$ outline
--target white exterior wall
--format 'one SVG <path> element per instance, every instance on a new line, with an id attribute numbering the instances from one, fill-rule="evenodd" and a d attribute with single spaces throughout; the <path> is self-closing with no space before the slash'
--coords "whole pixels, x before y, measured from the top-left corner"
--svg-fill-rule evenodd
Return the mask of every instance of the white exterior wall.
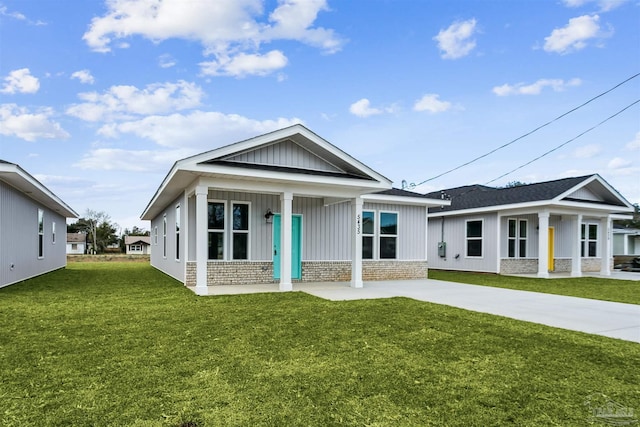
<path id="1" fill-rule="evenodd" d="M 66 253 L 69 254 L 84 254 L 85 250 L 85 243 L 78 242 L 74 242 L 72 243 L 67 243 L 66 246 Z M 73 244 L 75 244 L 77 249 L 73 249 Z M 66 224 L 65 227 L 66 229 Z"/>
<path id="2" fill-rule="evenodd" d="M 497 213 L 466 216 L 444 217 L 444 233 L 442 226 L 442 217 L 430 216 L 428 224 L 428 252 L 429 268 L 485 272 L 497 273 L 497 265 L 498 243 L 496 238 L 497 234 Z M 483 238 L 482 257 L 466 257 L 466 220 L 483 220 Z M 439 257 L 437 244 L 443 240 L 446 244 L 446 257 Z"/>
<path id="3" fill-rule="evenodd" d="M 185 277 L 185 260 L 187 255 L 185 250 L 186 230 L 186 205 L 184 197 L 181 196 L 168 205 L 160 214 L 151 221 L 151 244 L 150 255 L 151 265 L 169 275 L 183 282 Z M 175 236 L 176 212 L 176 207 L 179 203 L 182 218 L 181 221 L 180 259 L 176 261 L 176 240 Z M 163 229 L 163 218 L 166 213 L 167 222 L 166 245 L 166 254 L 164 250 Z M 155 237 L 155 230 L 156 226 L 158 231 L 157 243 Z"/>
<path id="4" fill-rule="evenodd" d="M 0 288 L 50 271 L 66 267 L 66 218 L 40 205 L 5 183 L 0 181 Z M 38 207 L 44 211 L 44 240 L 43 257 L 38 259 Z M 56 242 L 52 242 L 52 225 L 55 221 L 56 227 Z"/>

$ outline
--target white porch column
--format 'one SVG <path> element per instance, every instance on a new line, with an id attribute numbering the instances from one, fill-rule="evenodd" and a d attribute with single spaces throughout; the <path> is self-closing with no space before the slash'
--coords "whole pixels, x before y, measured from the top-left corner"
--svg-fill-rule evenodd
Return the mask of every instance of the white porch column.
<path id="1" fill-rule="evenodd" d="M 582 277 L 581 266 L 581 226 L 583 217 L 580 213 L 576 217 L 572 233 L 572 248 L 571 277 Z"/>
<path id="2" fill-rule="evenodd" d="M 600 223 L 601 256 L 601 265 L 600 274 L 606 276 L 610 276 L 611 274 L 610 263 L 612 255 L 611 240 L 611 220 L 610 216 L 601 218 Z"/>
<path id="3" fill-rule="evenodd" d="M 362 271 L 362 217 L 363 201 L 361 197 L 357 197 L 351 200 L 352 220 L 352 267 L 351 282 L 350 286 L 354 288 L 363 288 Z"/>
<path id="4" fill-rule="evenodd" d="M 292 280 L 291 276 L 292 266 L 292 204 L 293 194 L 290 192 L 285 192 L 280 195 L 281 203 L 281 233 L 280 276 L 279 291 L 292 291 Z"/>
<path id="5" fill-rule="evenodd" d="M 195 226 L 196 246 L 196 286 L 195 291 L 197 295 L 207 295 L 207 274 L 208 252 L 208 231 L 207 221 L 208 205 L 207 207 L 208 189 L 206 186 L 197 186 L 195 191 L 196 199 L 196 222 Z"/>
<path id="6" fill-rule="evenodd" d="M 545 278 L 549 278 L 549 270 L 548 259 L 549 253 L 548 249 L 549 241 L 548 237 L 549 219 L 549 212 L 538 212 L 538 277 Z"/>

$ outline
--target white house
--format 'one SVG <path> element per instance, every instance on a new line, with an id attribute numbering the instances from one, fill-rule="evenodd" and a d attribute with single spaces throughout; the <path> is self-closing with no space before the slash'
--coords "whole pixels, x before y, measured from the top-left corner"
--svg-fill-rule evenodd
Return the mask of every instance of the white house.
<path id="1" fill-rule="evenodd" d="M 621 227 L 614 226 L 613 231 L 613 255 L 624 256 L 640 256 L 640 229 Z"/>
<path id="2" fill-rule="evenodd" d="M 280 290 L 292 290 L 294 281 L 350 281 L 352 287 L 361 287 L 364 280 L 376 280 L 427 277 L 427 207 L 443 204 L 419 194 L 392 188 L 389 180 L 301 125 L 295 125 L 283 129 L 177 161 L 167 175 L 143 212 L 141 219 L 151 221 L 151 265 L 195 288 L 197 294 L 206 294 L 208 285 L 225 284 L 277 283 Z"/>
<path id="3" fill-rule="evenodd" d="M 0 160 L 0 288 L 41 274 L 66 267 L 66 218 L 78 218 L 77 213 L 43 185 L 16 164 Z"/>
<path id="4" fill-rule="evenodd" d="M 86 250 L 86 233 L 67 233 L 66 242 L 66 253 L 71 255 L 78 254 L 84 254 Z"/>
<path id="5" fill-rule="evenodd" d="M 151 240 L 150 236 L 125 236 L 125 253 L 128 254 L 143 255 L 147 255 L 151 253 Z"/>
<path id="6" fill-rule="evenodd" d="M 612 267 L 612 220 L 629 218 L 634 207 L 602 178 L 598 174 L 504 188 L 497 188 L 480 185 L 473 185 L 443 190 L 426 195 L 451 199 L 451 205 L 429 209 L 429 246 L 428 253 L 430 268 L 512 274 L 536 274 L 540 277 L 549 277 L 549 272 L 567 272 L 576 277 L 581 276 L 582 272 L 598 272 L 603 275 L 609 275 Z"/>

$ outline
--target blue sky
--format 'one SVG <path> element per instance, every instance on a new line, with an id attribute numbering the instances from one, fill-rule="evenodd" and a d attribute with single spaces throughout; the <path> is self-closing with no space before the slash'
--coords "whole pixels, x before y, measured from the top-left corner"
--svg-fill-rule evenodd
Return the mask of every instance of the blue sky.
<path id="1" fill-rule="evenodd" d="M 635 0 L 480 1 L 432 0 L 277 0 L 68 0 L 60 2 L 36 0 L 0 0 L 0 158 L 21 165 L 82 215 L 87 209 L 107 212 L 121 227 L 148 226 L 139 216 L 175 160 L 299 122 L 401 186 L 403 182 L 419 184 L 413 191 L 423 192 L 476 183 L 502 186 L 512 181 L 531 182 L 598 173 L 632 203 L 640 203 L 640 103 L 633 106 L 584 135 L 525 167 L 521 166 L 568 141 L 640 99 L 640 77 L 635 78 L 552 124 L 461 169 L 433 178 L 509 142 L 640 73 L 640 4 Z"/>

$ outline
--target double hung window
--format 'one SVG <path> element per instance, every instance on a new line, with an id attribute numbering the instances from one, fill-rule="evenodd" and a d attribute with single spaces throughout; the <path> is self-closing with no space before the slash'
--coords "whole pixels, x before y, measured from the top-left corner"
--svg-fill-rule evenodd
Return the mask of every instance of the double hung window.
<path id="1" fill-rule="evenodd" d="M 249 247 L 249 203 L 234 202 L 232 205 L 232 221 L 233 225 L 232 230 L 232 245 L 233 249 L 232 253 L 233 259 L 240 260 L 244 260 L 248 259 Z"/>
<path id="2" fill-rule="evenodd" d="M 508 219 L 508 257 L 513 258 L 522 258 L 526 257 L 527 239 L 527 220 Z"/>
<path id="3" fill-rule="evenodd" d="M 181 226 L 180 205 L 177 205 L 175 211 L 175 217 L 176 215 L 175 222 L 175 256 L 176 260 L 180 261 L 180 230 Z"/>
<path id="4" fill-rule="evenodd" d="M 208 259 L 215 260 L 233 259 L 234 260 L 245 260 L 249 258 L 250 209 L 250 202 L 231 202 L 231 206 L 229 214 L 229 221 L 227 221 L 227 205 L 226 201 L 208 201 Z M 227 241 L 230 241 L 230 256 L 226 254 Z"/>
<path id="5" fill-rule="evenodd" d="M 372 211 L 363 211 L 362 218 L 362 259 L 397 259 L 398 224 L 398 212 L 380 212 L 376 217 L 376 212 Z"/>
<path id="6" fill-rule="evenodd" d="M 38 209 L 37 213 L 38 217 L 38 258 L 44 258 L 44 212 L 42 209 Z"/>
<path id="7" fill-rule="evenodd" d="M 467 220 L 466 223 L 466 257 L 482 257 L 483 243 L 483 220 Z"/>
<path id="8" fill-rule="evenodd" d="M 208 216 L 207 220 L 208 224 L 208 259 L 216 260 L 220 260 L 224 259 L 224 245 L 225 223 L 225 211 L 226 203 L 222 201 L 210 201 L 208 204 Z"/>
<path id="9" fill-rule="evenodd" d="M 581 224 L 581 257 L 597 257 L 598 224 Z"/>

